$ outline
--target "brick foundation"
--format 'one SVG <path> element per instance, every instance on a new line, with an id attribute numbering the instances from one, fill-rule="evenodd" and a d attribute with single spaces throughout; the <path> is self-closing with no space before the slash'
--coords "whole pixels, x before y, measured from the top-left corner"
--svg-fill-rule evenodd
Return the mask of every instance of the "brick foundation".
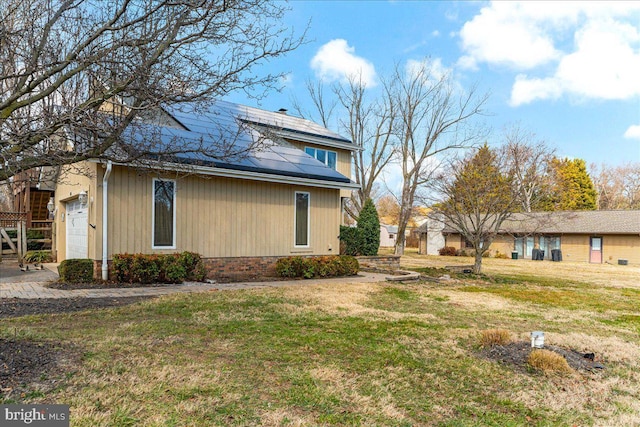
<path id="1" fill-rule="evenodd" d="M 94 279 L 99 280 L 103 279 L 102 278 L 102 260 L 93 260 L 93 275 Z M 108 276 L 110 279 L 112 272 L 112 260 L 108 260 Z"/>
<path id="2" fill-rule="evenodd" d="M 232 281 L 257 280 L 264 277 L 277 277 L 275 266 L 278 259 L 283 257 L 245 257 L 223 258 L 202 258 L 207 272 L 207 278 L 222 281 Z"/>

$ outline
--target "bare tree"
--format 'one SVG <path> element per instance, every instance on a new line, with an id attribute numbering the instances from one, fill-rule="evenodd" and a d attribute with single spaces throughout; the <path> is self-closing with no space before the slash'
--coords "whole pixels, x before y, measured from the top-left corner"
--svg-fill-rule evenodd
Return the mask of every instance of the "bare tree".
<path id="1" fill-rule="evenodd" d="M 285 11 L 281 3 L 264 0 L 227 0 L 223 1 L 123 0 L 99 2 L 88 0 L 0 0 L 0 181 L 34 167 L 68 164 L 91 158 L 111 158 L 116 152 L 120 162 L 165 150 L 167 145 L 156 146 L 138 141 L 134 149 L 120 145 L 120 136 L 138 117 L 165 105 L 206 102 L 236 90 L 251 92 L 275 86 L 279 75 L 255 75 L 254 66 L 296 48 L 302 41 L 290 35 L 280 22 Z M 57 142 L 55 136 L 75 134 L 72 146 Z M 215 158 L 219 152 L 203 153 Z M 207 147 L 200 146 L 194 149 L 206 151 Z"/>
<path id="2" fill-rule="evenodd" d="M 515 125 L 505 130 L 503 135 L 504 143 L 501 147 L 499 156 L 505 164 L 501 167 L 507 170 L 512 179 L 514 193 L 519 205 L 516 209 L 526 212 L 532 212 L 540 207 L 540 203 L 548 197 L 548 191 L 551 185 L 548 170 L 549 161 L 554 157 L 555 150 L 550 148 L 544 141 L 538 139 L 534 133 L 524 130 L 519 125 Z"/>
<path id="3" fill-rule="evenodd" d="M 417 190 L 432 179 L 435 168 L 433 161 L 438 155 L 454 149 L 465 148 L 476 142 L 482 135 L 481 131 L 473 127 L 471 121 L 475 116 L 480 115 L 487 96 L 477 97 L 474 88 L 466 93 L 455 87 L 451 73 L 439 73 L 431 61 L 422 61 L 419 66 L 403 70 L 396 66 L 389 91 L 393 97 L 397 120 L 394 130 L 398 139 L 397 151 L 402 172 L 401 206 L 398 229 L 398 237 L 395 248 L 395 254 L 400 255 L 404 253 L 406 228 L 412 214 Z"/>
<path id="4" fill-rule="evenodd" d="M 353 193 L 344 211 L 356 221 L 366 200 L 375 199 L 378 182 L 382 172 L 392 159 L 395 143 L 393 129 L 396 118 L 396 108 L 387 85 L 381 95 L 372 99 L 368 94 L 367 86 L 357 74 L 348 78 L 346 83 L 333 85 L 332 90 L 335 99 L 327 99 L 322 81 L 315 84 L 307 81 L 307 91 L 314 105 L 315 112 L 306 111 L 296 99 L 292 100 L 296 113 L 303 117 L 313 117 L 320 121 L 327 127 L 335 114 L 338 118 L 339 131 L 344 132 L 359 149 L 354 154 L 353 160 L 354 168 L 354 179 L 361 187 Z"/>
<path id="5" fill-rule="evenodd" d="M 628 163 L 623 165 L 614 167 L 603 164 L 599 166 L 595 164 L 591 164 L 589 173 L 597 192 L 597 209 L 601 210 L 614 209 L 640 209 L 640 163 Z"/>
<path id="6" fill-rule="evenodd" d="M 360 149 L 354 153 L 354 168 L 355 180 L 360 186 L 359 190 L 353 192 L 350 201 L 346 208 L 347 213 L 355 219 L 368 199 L 374 199 L 376 183 L 382 172 L 392 159 L 394 148 L 394 139 L 393 128 L 396 118 L 397 111 L 390 93 L 385 86 L 382 97 L 369 101 L 366 96 L 366 86 L 360 78 L 349 78 L 348 84 L 334 88 L 340 103 L 347 113 L 345 119 L 341 121 L 342 128 L 347 130 L 352 140 Z"/>
<path id="7" fill-rule="evenodd" d="M 440 176 L 435 186 L 443 200 L 435 206 L 434 217 L 439 217 L 461 234 L 473 247 L 475 251 L 474 272 L 477 274 L 481 272 L 483 254 L 488 251 L 491 244 L 501 229 L 503 223 L 513 215 L 514 207 L 518 204 L 518 200 L 513 193 L 512 177 L 500 171 L 500 162 L 497 154 L 484 145 L 474 155 L 463 160 L 454 161 L 450 166 L 449 172 Z"/>

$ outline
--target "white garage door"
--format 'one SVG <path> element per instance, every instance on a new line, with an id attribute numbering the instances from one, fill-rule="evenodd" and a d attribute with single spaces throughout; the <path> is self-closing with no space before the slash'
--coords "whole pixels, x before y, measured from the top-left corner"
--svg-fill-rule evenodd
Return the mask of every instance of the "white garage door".
<path id="1" fill-rule="evenodd" d="M 86 206 L 84 207 L 77 201 L 68 202 L 66 206 L 67 215 L 66 222 L 66 259 L 79 258 L 88 258 L 88 210 Z"/>

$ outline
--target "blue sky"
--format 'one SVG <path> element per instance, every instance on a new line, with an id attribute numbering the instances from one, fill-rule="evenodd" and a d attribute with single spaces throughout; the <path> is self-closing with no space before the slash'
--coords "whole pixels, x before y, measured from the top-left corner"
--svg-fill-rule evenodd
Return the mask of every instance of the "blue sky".
<path id="1" fill-rule="evenodd" d="M 229 95 L 229 100 L 270 110 L 290 109 L 293 96 L 302 104 L 308 103 L 306 80 L 322 80 L 327 86 L 357 72 L 369 79 L 371 92 L 377 90 L 376 81 L 391 71 L 396 64 L 402 65 L 428 57 L 440 67 L 450 70 L 459 84 L 468 88 L 476 82 L 481 93 L 490 92 L 485 121 L 494 131 L 489 144 L 497 144 L 502 128 L 517 123 L 556 149 L 560 157 L 583 158 L 587 162 L 615 166 L 640 161 L 640 2 L 572 2 L 370 1 L 294 1 L 284 23 L 300 34 L 310 20 L 306 44 L 283 57 L 266 64 L 255 72 L 287 72 L 281 92 L 273 92 L 259 103 L 239 93 Z"/>

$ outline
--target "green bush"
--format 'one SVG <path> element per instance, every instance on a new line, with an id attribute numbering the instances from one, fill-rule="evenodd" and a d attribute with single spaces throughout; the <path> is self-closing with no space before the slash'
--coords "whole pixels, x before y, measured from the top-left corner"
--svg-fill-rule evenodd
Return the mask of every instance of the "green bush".
<path id="1" fill-rule="evenodd" d="M 379 217 L 375 206 L 372 200 L 368 198 L 360 213 L 357 224 L 357 228 L 361 230 L 362 238 L 362 245 L 360 253 L 365 256 L 373 256 L 377 255 L 380 244 L 380 226 Z"/>
<path id="2" fill-rule="evenodd" d="M 373 201 L 369 198 L 362 209 L 356 227 L 341 226 L 339 238 L 341 242 L 341 254 L 356 256 L 360 255 L 367 256 L 373 256 L 377 255 L 380 244 L 380 224 L 378 214 Z"/>
<path id="3" fill-rule="evenodd" d="M 89 259 L 68 259 L 61 262 L 58 268 L 60 280 L 69 283 L 87 283 L 93 281 L 93 260 Z"/>
<path id="4" fill-rule="evenodd" d="M 39 263 L 52 262 L 53 260 L 52 256 L 51 251 L 45 250 L 40 251 L 30 251 L 26 252 L 23 258 L 24 262 L 29 263 Z"/>
<path id="5" fill-rule="evenodd" d="M 192 252 L 183 252 L 179 254 L 154 255 L 136 254 L 116 254 L 113 258 L 113 276 L 115 280 L 119 282 L 148 284 L 153 283 L 181 283 L 185 281 L 203 281 L 206 277 L 206 270 L 200 255 Z"/>
<path id="6" fill-rule="evenodd" d="M 343 226 L 341 224 L 339 237 L 341 244 L 341 253 L 347 255 L 356 256 L 360 254 L 363 243 L 363 237 L 360 229 L 355 227 Z"/>
<path id="7" fill-rule="evenodd" d="M 280 277 L 299 278 L 330 277 L 353 275 L 357 274 L 359 267 L 357 259 L 352 256 L 340 255 L 342 256 L 331 256 L 309 257 L 307 258 L 298 256 L 283 258 L 279 259 L 276 263 L 276 272 Z"/>
<path id="8" fill-rule="evenodd" d="M 186 276 L 186 280 L 193 281 L 202 281 L 206 280 L 207 272 L 203 262 L 200 254 L 194 252 L 184 251 L 179 256 L 179 261 L 185 270 Z"/>
<path id="9" fill-rule="evenodd" d="M 44 247 L 44 243 L 40 242 L 36 242 L 30 241 L 36 239 L 44 239 L 44 235 L 42 232 L 35 230 L 27 230 L 26 234 L 27 242 L 27 248 L 30 252 L 32 250 L 36 251 L 41 249 Z"/>

